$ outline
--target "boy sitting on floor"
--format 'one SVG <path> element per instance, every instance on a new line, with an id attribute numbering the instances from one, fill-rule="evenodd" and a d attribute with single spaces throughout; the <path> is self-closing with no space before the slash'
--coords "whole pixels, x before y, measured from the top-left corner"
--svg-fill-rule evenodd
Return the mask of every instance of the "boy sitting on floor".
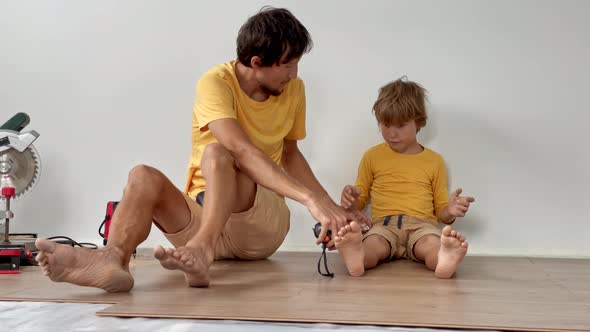
<path id="1" fill-rule="evenodd" d="M 440 278 L 451 278 L 466 254 L 468 245 L 464 237 L 450 226 L 457 217 L 464 217 L 475 198 L 460 196 L 462 189 L 457 189 L 449 196 L 447 190 L 447 174 L 443 158 L 435 152 L 419 144 L 416 137 L 418 131 L 426 125 L 425 90 L 418 84 L 402 78 L 388 84 L 381 88 L 373 109 L 385 142 L 371 148 L 365 153 L 360 163 L 355 186 L 347 185 L 342 191 L 341 206 L 356 212 L 363 210 L 370 196 L 373 227 L 363 235 L 358 222 L 352 222 L 340 230 L 335 238 L 335 244 L 351 276 L 362 276 L 366 269 L 374 268 L 381 262 L 393 259 L 408 258 L 423 263 Z M 438 221 L 447 225 L 441 231 Z"/>

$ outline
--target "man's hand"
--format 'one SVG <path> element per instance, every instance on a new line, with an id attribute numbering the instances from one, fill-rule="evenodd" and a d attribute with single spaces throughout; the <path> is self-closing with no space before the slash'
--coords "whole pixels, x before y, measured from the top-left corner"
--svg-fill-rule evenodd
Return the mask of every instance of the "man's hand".
<path id="1" fill-rule="evenodd" d="M 351 185 L 346 185 L 343 189 L 341 196 L 341 205 L 346 209 L 357 209 L 357 198 L 358 198 L 360 194 L 360 190 L 356 187 Z"/>
<path id="2" fill-rule="evenodd" d="M 326 236 L 329 229 L 332 233 L 332 244 L 334 236 L 337 236 L 338 230 L 342 227 L 346 226 L 349 215 L 342 207 L 333 202 L 331 198 L 327 196 L 323 197 L 312 196 L 309 200 L 304 203 L 307 208 L 315 220 L 317 220 L 322 226 L 321 232 L 315 244 L 321 244 Z M 331 243 L 326 246 L 330 247 Z"/>
<path id="3" fill-rule="evenodd" d="M 466 197 L 460 196 L 462 189 L 458 188 L 450 195 L 449 199 L 449 203 L 447 207 L 449 215 L 455 218 L 458 217 L 464 217 L 469 209 L 470 204 L 476 200 L 472 197 Z"/>

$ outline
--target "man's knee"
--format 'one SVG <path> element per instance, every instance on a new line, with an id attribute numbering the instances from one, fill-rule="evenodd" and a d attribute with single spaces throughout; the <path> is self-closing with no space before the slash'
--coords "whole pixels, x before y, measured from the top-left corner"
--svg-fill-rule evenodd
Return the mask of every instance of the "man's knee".
<path id="1" fill-rule="evenodd" d="M 144 195 L 146 191 L 154 191 L 159 192 L 164 182 L 164 177 L 162 173 L 156 169 L 152 167 L 145 165 L 138 165 L 131 169 L 129 173 L 127 187 L 126 185 L 125 192 L 134 191 L 141 191 Z"/>
<path id="2" fill-rule="evenodd" d="M 235 160 L 229 151 L 219 143 L 213 143 L 206 146 L 202 157 L 201 166 L 205 174 L 214 171 L 235 171 Z"/>

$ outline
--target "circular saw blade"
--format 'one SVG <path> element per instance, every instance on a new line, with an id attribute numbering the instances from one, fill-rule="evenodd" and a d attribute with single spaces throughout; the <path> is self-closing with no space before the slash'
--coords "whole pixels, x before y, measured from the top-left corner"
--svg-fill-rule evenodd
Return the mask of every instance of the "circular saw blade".
<path id="1" fill-rule="evenodd" d="M 15 187 L 15 194 L 14 198 L 20 197 L 32 189 L 36 183 L 39 177 L 41 169 L 39 154 L 33 145 L 29 145 L 22 153 L 14 149 L 7 150 L 0 155 L 0 187 Z M 4 197 L 0 195 L 0 199 L 4 201 Z"/>

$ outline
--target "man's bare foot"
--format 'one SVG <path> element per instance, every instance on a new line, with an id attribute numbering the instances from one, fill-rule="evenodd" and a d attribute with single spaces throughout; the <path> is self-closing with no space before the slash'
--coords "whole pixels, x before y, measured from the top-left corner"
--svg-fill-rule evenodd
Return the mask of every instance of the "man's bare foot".
<path id="1" fill-rule="evenodd" d="M 111 292 L 127 292 L 133 287 L 134 281 L 127 267 L 123 266 L 123 259 L 122 255 L 109 248 L 96 249 L 78 248 L 60 244 L 44 239 L 36 239 L 35 244 L 39 251 L 36 259 L 43 271 L 44 275 L 48 276 L 52 281 L 59 282 L 66 282 L 82 286 L 96 287 Z"/>
<path id="2" fill-rule="evenodd" d="M 213 251 L 190 246 L 179 247 L 175 249 L 169 248 L 164 248 L 161 246 L 157 246 L 154 250 L 154 257 L 158 259 L 163 267 L 167 269 L 173 270 L 177 269 L 183 271 L 187 282 L 188 286 L 193 287 L 209 287 L 209 269 L 213 261 L 214 255 Z"/>
<path id="3" fill-rule="evenodd" d="M 461 233 L 454 231 L 451 226 L 447 225 L 443 229 L 441 237 L 441 245 L 438 254 L 438 263 L 435 270 L 435 275 L 439 278 L 447 279 L 452 277 L 467 252 L 468 245 Z"/>
<path id="4" fill-rule="evenodd" d="M 342 228 L 338 232 L 338 236 L 335 237 L 335 245 L 338 251 L 343 258 L 345 264 L 348 271 L 351 276 L 358 277 L 362 276 L 365 272 L 364 265 L 364 248 L 362 244 L 362 237 L 360 225 L 353 220 L 350 224 Z"/>

